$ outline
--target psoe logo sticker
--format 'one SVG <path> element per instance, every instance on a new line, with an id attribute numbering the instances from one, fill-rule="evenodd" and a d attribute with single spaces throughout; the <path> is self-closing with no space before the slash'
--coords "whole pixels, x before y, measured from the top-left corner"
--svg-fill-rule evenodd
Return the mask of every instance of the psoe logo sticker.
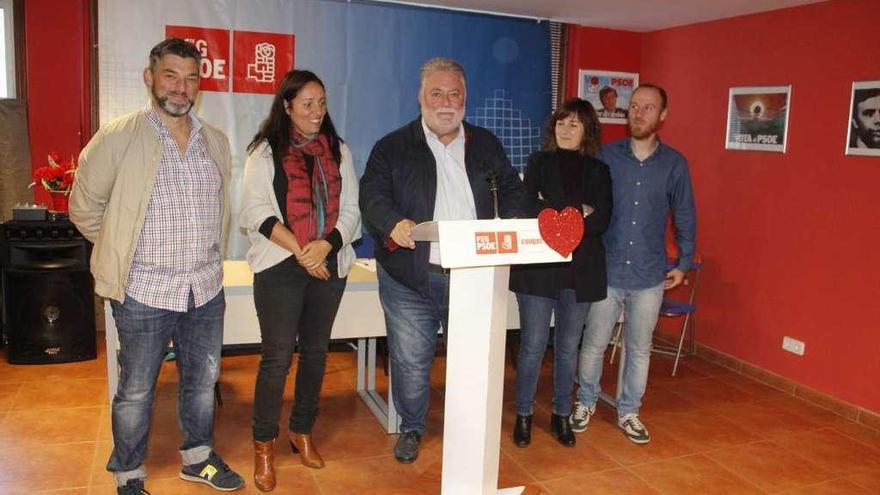
<path id="1" fill-rule="evenodd" d="M 498 232 L 497 235 L 499 241 L 498 254 L 509 254 L 518 252 L 517 232 L 513 231 L 508 232 Z"/>
<path id="2" fill-rule="evenodd" d="M 495 232 L 475 232 L 475 242 L 476 254 L 480 255 L 489 254 L 497 254 L 498 252 L 497 238 Z"/>

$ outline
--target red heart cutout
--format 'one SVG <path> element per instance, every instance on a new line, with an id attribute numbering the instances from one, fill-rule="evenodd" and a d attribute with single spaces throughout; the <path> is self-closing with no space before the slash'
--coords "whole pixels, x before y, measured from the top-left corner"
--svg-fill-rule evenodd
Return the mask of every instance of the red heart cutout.
<path id="1" fill-rule="evenodd" d="M 579 210 L 573 207 L 566 207 L 560 213 L 550 207 L 541 211 L 538 216 L 538 224 L 541 237 L 549 247 L 564 257 L 569 256 L 580 243 L 584 233 L 583 217 Z"/>

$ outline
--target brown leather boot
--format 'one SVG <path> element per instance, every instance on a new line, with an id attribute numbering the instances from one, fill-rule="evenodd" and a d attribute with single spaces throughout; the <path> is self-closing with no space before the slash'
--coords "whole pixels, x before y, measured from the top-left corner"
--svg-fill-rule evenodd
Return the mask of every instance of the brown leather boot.
<path id="1" fill-rule="evenodd" d="M 302 434 L 293 432 L 289 432 L 290 445 L 294 453 L 299 453 L 302 464 L 308 467 L 318 469 L 323 468 L 325 464 L 322 458 L 316 449 L 313 443 L 311 434 Z"/>
<path id="2" fill-rule="evenodd" d="M 275 438 L 274 440 L 262 442 L 254 440 L 254 481 L 257 488 L 265 493 L 271 491 L 275 488 L 276 482 L 276 478 L 274 468 L 274 450 Z"/>

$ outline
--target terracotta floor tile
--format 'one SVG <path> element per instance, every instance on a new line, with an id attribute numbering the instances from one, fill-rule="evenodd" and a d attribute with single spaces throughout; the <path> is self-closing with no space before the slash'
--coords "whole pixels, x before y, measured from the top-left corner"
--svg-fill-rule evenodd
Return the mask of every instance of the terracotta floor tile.
<path id="1" fill-rule="evenodd" d="M 532 443 L 529 447 L 521 449 L 514 447 L 505 447 L 504 452 L 511 456 L 517 464 L 538 481 L 550 480 L 578 474 L 606 470 L 621 466 L 609 456 L 587 442 L 579 441 L 574 447 L 570 449 L 559 444 L 547 435 L 533 435 Z"/>
<path id="2" fill-rule="evenodd" d="M 105 406 L 101 408 L 101 416 L 98 422 L 97 435 L 96 437 L 97 441 L 112 441 L 111 406 Z"/>
<path id="3" fill-rule="evenodd" d="M 533 418 L 532 443 L 526 448 L 518 448 L 512 442 L 511 437 L 515 413 L 509 409 L 504 412 L 503 419 L 501 445 L 502 452 L 506 453 L 522 468 L 537 481 L 551 480 L 568 476 L 605 470 L 619 467 L 619 464 L 601 452 L 581 435 L 577 436 L 577 443 L 572 449 L 559 444 L 549 430 L 550 411 L 538 407 Z"/>
<path id="4" fill-rule="evenodd" d="M 88 495 L 116 495 L 116 486 L 108 479 L 103 481 L 101 484 L 92 484 L 89 488 Z M 148 486 L 147 489 L 151 489 Z"/>
<path id="5" fill-rule="evenodd" d="M 833 428 L 839 432 L 862 443 L 880 450 L 880 432 L 852 422 L 847 422 L 844 424 L 837 425 Z"/>
<path id="6" fill-rule="evenodd" d="M 801 417 L 794 417 L 778 404 L 771 401 L 761 401 L 757 402 L 738 405 L 734 407 L 721 407 L 712 410 L 728 420 L 762 438 L 770 438 L 820 428 L 820 425 Z"/>
<path id="7" fill-rule="evenodd" d="M 592 474 L 577 475 L 543 483 L 553 495 L 580 495 L 587 493 L 594 495 L 655 495 L 660 493 L 626 469 L 615 469 Z"/>
<path id="8" fill-rule="evenodd" d="M 649 386 L 643 399 L 640 414 L 650 418 L 657 414 L 674 413 L 693 411 L 698 408 L 697 404 L 684 394 L 677 392 L 678 387 L 674 385 L 658 386 Z"/>
<path id="9" fill-rule="evenodd" d="M 645 416 L 650 423 L 695 452 L 700 452 L 749 443 L 757 441 L 761 438 L 750 431 L 726 419 L 712 411 L 702 411 L 696 412 L 692 411 L 672 414 L 662 414 L 654 416 Z"/>
<path id="10" fill-rule="evenodd" d="M 386 455 L 391 452 L 397 439 L 396 435 L 388 435 L 373 417 L 362 417 L 345 421 L 340 420 L 328 421 L 322 421 L 316 425 L 313 435 L 323 457 L 326 461 L 354 458 Z"/>
<path id="11" fill-rule="evenodd" d="M 91 360 L 69 363 L 45 364 L 10 364 L 4 360 L 0 367 L 0 383 L 44 381 L 64 380 L 78 378 L 106 378 L 106 361 L 102 359 Z"/>
<path id="12" fill-rule="evenodd" d="M 436 493 L 440 480 L 426 480 L 420 479 L 420 474 L 414 465 L 406 465 L 396 462 L 391 455 L 364 459 L 346 460 L 328 462 L 324 469 L 317 470 L 314 475 L 322 495 L 346 495 L 357 493 L 364 495 L 372 495 L 397 493 L 411 495 L 431 494 Z M 400 491 L 392 491 L 387 487 L 407 487 L 399 489 L 393 488 Z"/>
<path id="13" fill-rule="evenodd" d="M 112 474 L 105 470 L 106 465 L 112 450 L 113 445 L 111 441 L 98 441 L 95 445 L 93 456 L 90 466 L 89 475 L 89 482 L 92 486 L 109 484 L 112 485 L 114 481 Z M 148 473 L 150 476 L 152 473 Z"/>
<path id="14" fill-rule="evenodd" d="M 532 446 L 519 450 L 510 441 L 514 416 L 515 368 L 506 364 L 499 477 L 499 487 L 526 486 L 526 495 L 559 495 L 591 493 L 733 493 L 792 488 L 798 493 L 880 493 L 880 434 L 799 400 L 779 395 L 776 391 L 699 358 L 684 358 L 677 377 L 670 377 L 671 359 L 654 357 L 642 417 L 654 437 L 648 446 L 629 443 L 615 425 L 616 413 L 603 404 L 588 431 L 578 435 L 577 447 L 568 450 L 557 443 L 548 431 L 552 392 L 552 349 L 543 362 L 536 399 Z M 0 348 L 0 466 L 0 494 L 114 494 L 113 477 L 104 469 L 111 450 L 110 408 L 106 400 L 104 351 L 97 360 L 59 365 L 20 366 L 6 364 Z M 344 350 L 328 354 L 327 373 L 314 437 L 329 465 L 323 471 L 304 468 L 282 438 L 277 447 L 278 486 L 273 494 L 419 495 L 439 493 L 442 474 L 445 357 L 438 356 L 433 367 L 428 428 L 418 461 L 406 467 L 396 462 L 390 452 L 398 436 L 386 435 L 355 391 L 355 353 Z M 215 446 L 227 462 L 247 480 L 242 494 L 259 494 L 252 482 L 253 457 L 250 426 L 259 354 L 225 355 L 220 380 L 224 404 L 216 410 Z M 166 362 L 161 369 L 147 461 L 149 491 L 165 495 L 214 493 L 210 488 L 178 479 L 180 435 L 176 417 L 177 373 L 175 362 Z M 285 434 L 293 393 L 294 362 L 279 423 Z M 613 392 L 617 365 L 606 364 L 603 388 Z M 23 444 L 42 464 L 20 462 L 20 448 Z M 828 471 L 836 478 L 807 486 L 797 486 Z M 770 458 L 778 476 L 768 477 L 760 461 Z M 387 378 L 380 369 L 376 375 L 377 390 L 387 391 Z M 64 466 L 46 475 L 45 463 Z"/>
<path id="15" fill-rule="evenodd" d="M 718 380 L 726 384 L 731 385 L 739 389 L 760 400 L 781 399 L 789 396 L 785 393 L 743 375 L 731 371 L 727 373 L 715 375 Z"/>
<path id="16" fill-rule="evenodd" d="M 5 412 L 11 409 L 19 391 L 22 387 L 22 383 L 0 383 L 0 412 Z"/>
<path id="17" fill-rule="evenodd" d="M 645 424 L 652 436 L 651 443 L 643 445 L 638 445 L 628 440 L 616 424 L 616 412 L 602 404 L 593 418 L 586 432 L 578 434 L 578 442 L 591 445 L 623 466 L 629 466 L 694 453 L 694 450 L 676 439 L 673 435 L 668 433 L 659 426 L 655 426 L 649 418 L 645 419 Z"/>
<path id="18" fill-rule="evenodd" d="M 671 374 L 674 363 L 674 359 L 666 356 L 652 355 L 649 371 L 649 378 L 648 383 L 655 386 L 662 385 L 676 384 L 686 381 L 709 377 L 710 375 L 694 367 L 685 366 L 686 357 L 681 359 L 675 377 Z"/>
<path id="19" fill-rule="evenodd" d="M 80 488 L 76 488 L 56 490 L 36 492 L 37 495 L 45 494 L 46 495 L 89 495 L 89 487 L 82 487 Z"/>
<path id="20" fill-rule="evenodd" d="M 337 391 L 322 391 L 320 402 L 319 421 L 327 421 L 333 423 L 358 418 L 374 417 L 371 411 L 366 405 L 356 390 L 339 390 Z"/>
<path id="21" fill-rule="evenodd" d="M 876 468 L 857 468 L 845 476 L 846 479 L 864 488 L 880 493 L 880 469 Z"/>
<path id="22" fill-rule="evenodd" d="M 525 486 L 536 482 L 536 479 L 508 453 L 501 451 L 499 461 L 499 471 L 498 484 L 500 488 L 519 486 Z"/>
<path id="23" fill-rule="evenodd" d="M 0 449 L 0 481 L 0 493 L 6 495 L 19 494 L 31 494 L 35 492 L 56 489 L 87 487 L 90 481 L 90 471 L 96 442 L 83 442 L 57 445 L 36 445 L 28 448 L 27 455 L 22 455 L 22 448 L 10 448 Z"/>
<path id="24" fill-rule="evenodd" d="M 752 494 L 763 493 L 758 488 L 750 484 L 744 479 L 727 470 L 707 457 L 699 454 L 643 464 L 629 468 L 639 477 L 661 493 L 673 495 L 682 494 Z"/>
<path id="25" fill-rule="evenodd" d="M 76 407 L 102 406 L 108 403 L 106 379 L 72 379 L 68 380 L 36 381 L 28 383 L 21 388 L 12 407 L 13 410 L 37 409 L 41 410 Z"/>
<path id="26" fill-rule="evenodd" d="M 758 401 L 760 399 L 715 377 L 711 377 L 701 380 L 694 380 L 675 385 L 675 393 L 684 397 L 690 402 L 701 408 L 729 407 Z"/>
<path id="27" fill-rule="evenodd" d="M 780 410 L 797 417 L 802 418 L 818 425 L 825 426 L 833 426 L 851 424 L 852 422 L 843 417 L 828 410 L 818 407 L 800 399 L 785 395 L 783 395 L 770 401 L 773 404 L 777 406 Z"/>
<path id="28" fill-rule="evenodd" d="M 704 454 L 708 457 L 767 492 L 773 493 L 803 486 L 814 484 L 836 478 L 831 473 L 808 461 L 792 452 L 788 451 L 769 441 L 764 441 L 747 445 L 713 451 Z"/>
<path id="29" fill-rule="evenodd" d="M 859 486 L 852 482 L 845 479 L 836 479 L 815 485 L 800 488 L 785 492 L 785 495 L 865 495 L 879 493 L 876 491 L 868 490 Z"/>
<path id="30" fill-rule="evenodd" d="M 833 473 L 843 475 L 851 472 L 857 468 L 880 468 L 880 450 L 869 447 L 830 428 L 826 428 L 813 431 L 779 437 L 772 440 L 776 444 Z"/>
<path id="31" fill-rule="evenodd" d="M 715 376 L 730 373 L 730 369 L 713 363 L 696 356 L 689 356 L 681 361 L 680 368 L 688 368 L 699 372 L 709 376 Z"/>
<path id="32" fill-rule="evenodd" d="M 0 449 L 17 447 L 26 448 L 43 444 L 59 444 L 77 442 L 95 442 L 102 413 L 102 407 L 86 407 L 84 408 L 63 408 L 54 410 L 49 414 L 43 410 L 32 410 L 10 411 L 4 420 L 0 421 Z"/>

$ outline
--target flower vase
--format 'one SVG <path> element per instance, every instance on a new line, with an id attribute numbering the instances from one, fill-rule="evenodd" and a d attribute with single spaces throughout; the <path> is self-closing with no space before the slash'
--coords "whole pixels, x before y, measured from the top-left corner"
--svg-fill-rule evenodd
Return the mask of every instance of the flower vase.
<path id="1" fill-rule="evenodd" d="M 49 211 L 54 212 L 59 212 L 64 213 L 68 212 L 68 191 L 48 191 L 51 198 L 51 203 L 52 205 Z"/>

